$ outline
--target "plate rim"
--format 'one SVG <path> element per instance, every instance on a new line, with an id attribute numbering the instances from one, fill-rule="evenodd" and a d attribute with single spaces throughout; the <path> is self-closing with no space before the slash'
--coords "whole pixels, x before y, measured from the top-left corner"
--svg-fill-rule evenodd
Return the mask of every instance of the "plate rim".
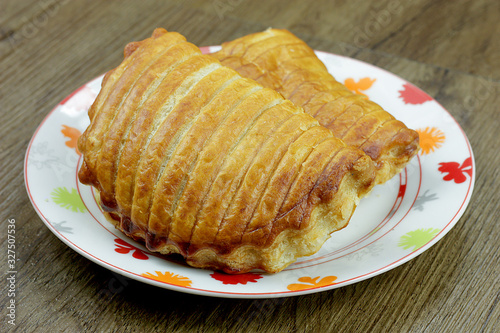
<path id="1" fill-rule="evenodd" d="M 44 224 L 66 245 L 81 255 L 95 263 L 116 273 L 138 281 L 162 288 L 184 293 L 223 298 L 236 298 L 259 299 L 289 297 L 310 294 L 334 289 L 357 283 L 384 273 L 402 265 L 426 251 L 444 237 L 458 222 L 465 212 L 472 197 L 476 175 L 476 163 L 470 142 L 464 130 L 450 112 L 431 96 L 432 100 L 439 106 L 440 110 L 446 112 L 460 131 L 465 141 L 472 163 L 472 172 L 466 193 L 459 208 L 441 230 L 429 241 L 425 245 L 386 265 L 361 275 L 344 280 L 338 283 L 295 291 L 281 291 L 261 293 L 247 292 L 228 292 L 180 286 L 164 282 L 157 281 L 116 266 L 90 253 L 73 243 L 57 230 L 44 215 L 32 196 L 28 180 L 28 160 L 32 145 L 40 130 L 52 115 L 66 102 L 87 86 L 91 82 L 99 79 L 105 75 L 101 74 L 85 83 L 68 95 L 57 104 L 51 110 L 43 119 L 37 127 L 28 144 L 24 158 L 24 178 L 25 188 L 33 208 Z M 343 58 L 369 66 L 388 75 L 403 81 L 424 92 L 418 86 L 385 69 L 357 59 L 324 51 L 315 50 L 315 52 L 330 56 Z M 204 52 L 211 51 L 221 46 L 207 46 L 199 48 Z M 420 159 L 419 154 L 415 157 Z"/>

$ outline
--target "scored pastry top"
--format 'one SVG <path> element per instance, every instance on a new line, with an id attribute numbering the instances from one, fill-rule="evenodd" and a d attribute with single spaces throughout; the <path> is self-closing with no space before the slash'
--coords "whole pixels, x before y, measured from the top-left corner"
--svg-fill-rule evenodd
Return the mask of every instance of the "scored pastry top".
<path id="1" fill-rule="evenodd" d="M 377 183 L 384 183 L 400 171 L 418 151 L 418 133 L 408 128 L 377 104 L 363 96 L 352 92 L 334 78 L 312 49 L 304 42 L 287 30 L 269 29 L 262 32 L 251 34 L 223 44 L 221 50 L 213 54 L 221 63 L 238 71 L 241 75 L 255 80 L 264 86 L 274 89 L 316 118 L 320 124 L 331 130 L 335 136 L 341 139 L 347 144 L 361 149 L 375 161 L 377 168 Z"/>
<path id="2" fill-rule="evenodd" d="M 373 163 L 361 150 L 346 145 L 316 120 L 272 89 L 268 89 L 224 66 L 212 56 L 202 54 L 199 49 L 177 33 L 156 29 L 151 38 L 127 45 L 123 62 L 105 75 L 100 93 L 89 111 L 90 125 L 78 140 L 78 147 L 84 159 L 79 175 L 80 182 L 94 186 L 98 190 L 103 208 L 119 230 L 136 239 L 144 240 L 148 249 L 165 253 L 181 253 L 192 266 L 217 268 L 232 272 L 241 272 L 256 268 L 279 271 L 295 260 L 297 256 L 312 254 L 319 249 L 330 233 L 346 225 L 359 199 L 372 188 L 375 171 Z"/>

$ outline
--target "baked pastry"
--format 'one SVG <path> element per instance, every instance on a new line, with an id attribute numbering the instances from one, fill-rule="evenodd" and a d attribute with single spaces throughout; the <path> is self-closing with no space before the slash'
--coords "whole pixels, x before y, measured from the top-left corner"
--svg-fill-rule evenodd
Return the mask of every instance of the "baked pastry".
<path id="1" fill-rule="evenodd" d="M 377 184 L 383 183 L 398 173 L 418 151 L 418 133 L 408 128 L 377 104 L 358 94 L 353 93 L 334 78 L 309 46 L 287 30 L 269 29 L 265 31 L 245 36 L 230 42 L 223 43 L 220 51 L 212 54 L 224 65 L 237 70 L 241 75 L 255 80 L 264 86 L 275 89 L 288 99 L 300 106 L 347 144 L 361 149 L 374 160 L 377 168 Z"/>
<path id="2" fill-rule="evenodd" d="M 134 239 L 144 241 L 148 249 L 165 254 L 180 253 L 191 266 L 222 270 L 229 273 L 240 273 L 255 269 L 278 272 L 301 256 L 316 253 L 331 233 L 346 226 L 359 200 L 373 185 L 375 170 L 372 160 L 360 150 L 346 145 L 309 115 L 276 92 L 240 75 L 186 41 L 180 34 L 156 28 L 151 38 L 126 45 L 124 62 L 104 76 L 100 93 L 89 111 L 90 124 L 78 141 L 78 148 L 84 158 L 78 175 L 81 182 L 95 187 L 100 194 L 101 205 L 108 219 L 121 231 Z"/>

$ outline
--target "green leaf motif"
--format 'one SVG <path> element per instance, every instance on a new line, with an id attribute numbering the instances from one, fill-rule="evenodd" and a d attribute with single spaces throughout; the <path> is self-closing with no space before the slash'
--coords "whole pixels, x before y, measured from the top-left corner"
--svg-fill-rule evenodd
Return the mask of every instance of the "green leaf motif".
<path id="1" fill-rule="evenodd" d="M 51 192 L 51 196 L 53 201 L 58 205 L 66 209 L 70 210 L 74 212 L 78 212 L 82 213 L 86 211 L 86 208 L 82 201 L 80 196 L 74 187 L 71 189 L 71 193 L 66 187 L 58 187 Z"/>
<path id="2" fill-rule="evenodd" d="M 417 250 L 426 244 L 434 238 L 438 233 L 440 229 L 429 228 L 427 229 L 418 229 L 407 233 L 400 238 L 400 242 L 398 244 L 399 247 L 403 247 L 403 249 L 408 249 L 413 247 L 413 251 Z"/>

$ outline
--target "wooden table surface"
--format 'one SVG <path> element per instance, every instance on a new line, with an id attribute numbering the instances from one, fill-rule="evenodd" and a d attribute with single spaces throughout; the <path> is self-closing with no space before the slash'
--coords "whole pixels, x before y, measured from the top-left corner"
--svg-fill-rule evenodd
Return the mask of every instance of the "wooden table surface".
<path id="1" fill-rule="evenodd" d="M 496 0 L 468 0 L 298 1 L 211 0 L 207 1 L 119 1 L 1 0 L 0 5 L 0 161 L 0 238 L 3 258 L 0 265 L 6 276 L 1 284 L 1 327 L 22 332 L 157 332 L 227 332 L 496 332 L 500 331 L 499 196 L 500 36 L 500 2 Z M 36 128 L 53 107 L 74 90 L 119 63 L 124 45 L 129 41 L 145 39 L 156 26 L 180 32 L 197 45 L 216 45 L 246 34 L 263 30 L 269 26 L 289 29 L 317 49 L 359 59 L 390 71 L 422 88 L 446 108 L 466 132 L 473 149 L 476 165 L 475 187 L 469 207 L 453 229 L 432 248 L 405 264 L 378 276 L 349 286 L 309 295 L 279 299 L 245 300 L 206 297 L 165 290 L 117 275 L 80 255 L 61 242 L 42 222 L 31 205 L 25 189 L 23 174 L 23 161 L 28 143 Z M 7 244 L 8 224 L 14 218 L 16 227 L 16 327 L 9 324 L 7 269 Z"/>

